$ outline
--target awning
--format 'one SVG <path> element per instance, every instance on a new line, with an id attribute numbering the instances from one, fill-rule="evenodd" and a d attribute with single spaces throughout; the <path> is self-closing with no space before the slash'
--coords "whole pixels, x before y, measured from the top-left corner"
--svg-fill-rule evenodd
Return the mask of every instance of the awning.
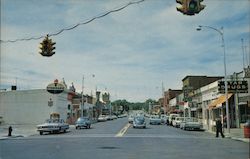
<path id="1" fill-rule="evenodd" d="M 224 95 L 222 95 L 218 98 L 208 106 L 209 109 L 213 109 L 221 106 L 226 100 L 226 96 Z M 234 94 L 230 93 L 228 95 L 228 99 Z"/>

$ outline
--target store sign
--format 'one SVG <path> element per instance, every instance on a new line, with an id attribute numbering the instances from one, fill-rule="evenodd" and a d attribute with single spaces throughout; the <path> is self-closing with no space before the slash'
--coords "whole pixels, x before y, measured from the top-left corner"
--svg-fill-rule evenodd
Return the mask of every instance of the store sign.
<path id="1" fill-rule="evenodd" d="M 184 101 L 192 101 L 191 95 L 193 90 L 193 87 L 189 86 L 185 86 L 181 89 L 183 89 L 184 99 Z"/>
<path id="2" fill-rule="evenodd" d="M 65 88 L 63 84 L 59 83 L 58 84 L 58 80 L 55 80 L 54 83 L 49 84 L 47 87 L 47 91 L 50 93 L 55 94 L 59 94 L 63 92 Z"/>
<path id="3" fill-rule="evenodd" d="M 247 81 L 227 81 L 228 93 L 248 93 L 248 85 Z M 218 85 L 219 89 L 218 87 L 220 93 L 225 93 L 225 82 L 223 81 L 219 81 Z"/>

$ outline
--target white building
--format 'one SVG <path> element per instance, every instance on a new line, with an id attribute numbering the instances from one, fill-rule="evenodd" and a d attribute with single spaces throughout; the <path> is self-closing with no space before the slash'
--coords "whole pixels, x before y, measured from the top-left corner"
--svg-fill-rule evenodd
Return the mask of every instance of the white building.
<path id="1" fill-rule="evenodd" d="M 3 116 L 4 123 L 9 124 L 38 124 L 43 123 L 45 119 L 49 118 L 51 113 L 59 113 L 61 118 L 66 121 L 69 107 L 71 105 L 71 101 L 68 100 L 68 92 L 65 91 L 59 94 L 52 94 L 48 93 L 45 89 L 37 89 L 35 90 L 16 90 L 0 92 L 0 116 Z"/>

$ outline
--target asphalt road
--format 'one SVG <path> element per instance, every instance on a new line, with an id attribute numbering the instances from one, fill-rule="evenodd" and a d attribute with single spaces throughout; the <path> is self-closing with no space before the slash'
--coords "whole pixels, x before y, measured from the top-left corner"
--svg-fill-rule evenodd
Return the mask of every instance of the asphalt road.
<path id="1" fill-rule="evenodd" d="M 91 159 L 163 159 L 228 159 L 249 159 L 249 147 L 248 143 L 237 141 L 227 138 L 217 138 L 212 134 L 201 131 L 186 131 L 164 125 L 147 125 L 147 129 L 135 129 L 128 125 L 127 124 L 127 118 L 117 119 L 117 120 L 93 124 L 91 129 L 85 129 L 77 130 L 73 127 L 66 133 L 57 134 L 39 135 L 23 138 L 0 140 L 0 159 L 72 159 L 76 158 Z"/>

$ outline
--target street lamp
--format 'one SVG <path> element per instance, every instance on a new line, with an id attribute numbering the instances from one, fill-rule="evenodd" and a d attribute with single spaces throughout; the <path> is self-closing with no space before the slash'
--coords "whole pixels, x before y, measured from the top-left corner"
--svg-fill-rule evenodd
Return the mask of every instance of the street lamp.
<path id="1" fill-rule="evenodd" d="M 209 26 L 205 26 L 199 25 L 197 29 L 195 30 L 200 31 L 201 31 L 202 28 L 208 28 L 213 30 L 217 32 L 221 35 L 222 43 L 223 50 L 224 56 L 224 82 L 225 88 L 226 104 L 226 114 L 227 122 L 226 120 L 227 124 L 227 132 L 230 133 L 230 127 L 229 123 L 230 125 L 229 118 L 229 113 L 228 98 L 228 94 L 227 79 L 226 63 L 225 43 L 224 40 L 224 35 L 223 28 L 222 26 L 220 30 L 216 28 Z"/>

